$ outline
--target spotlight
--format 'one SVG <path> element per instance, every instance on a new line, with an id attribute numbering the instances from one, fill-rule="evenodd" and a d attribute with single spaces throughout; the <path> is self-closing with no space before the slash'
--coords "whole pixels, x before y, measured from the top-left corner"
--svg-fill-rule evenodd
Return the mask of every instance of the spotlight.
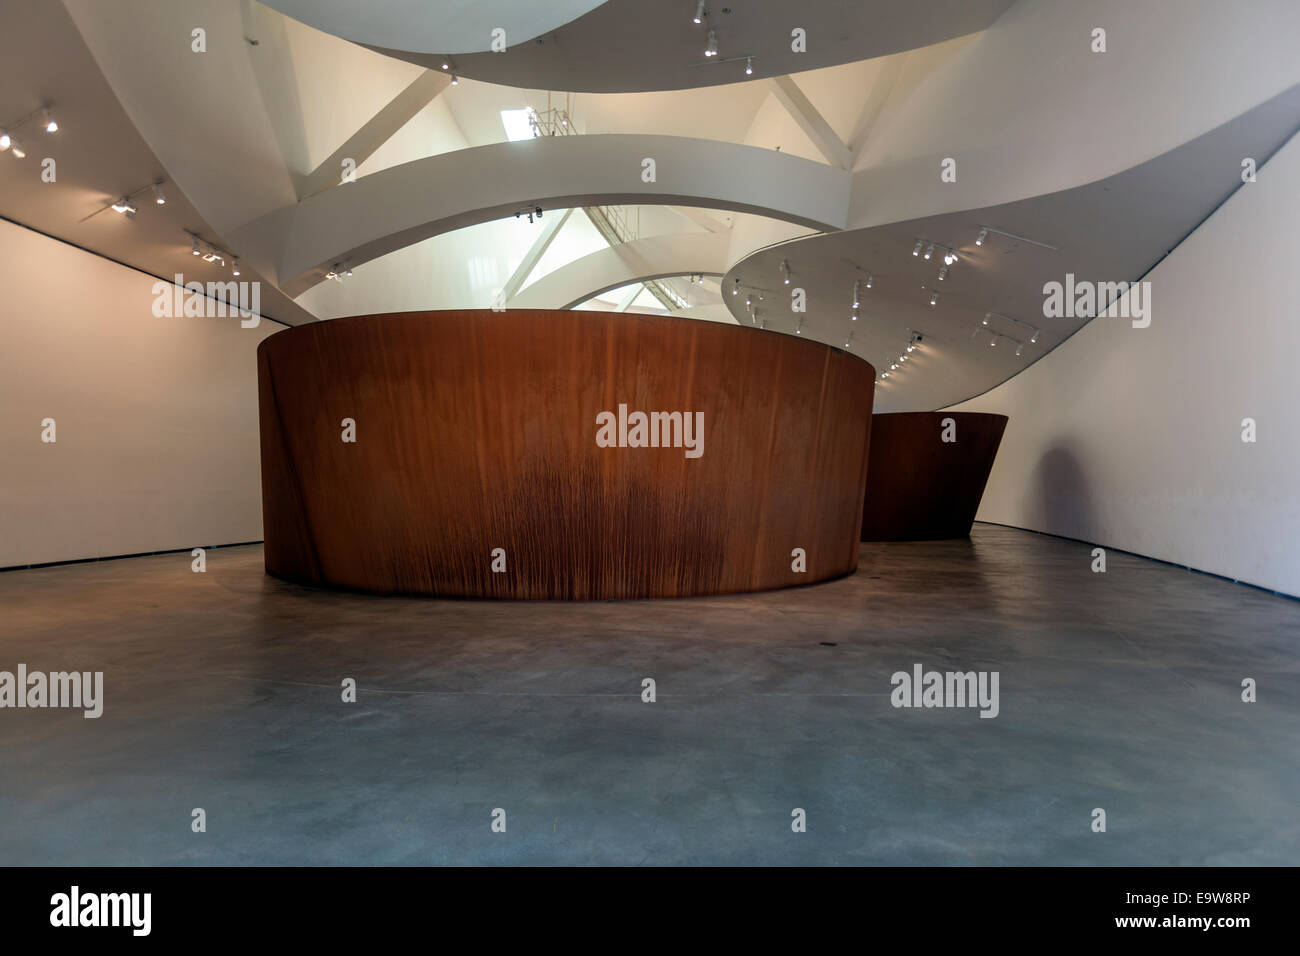
<path id="1" fill-rule="evenodd" d="M 732 291 L 733 295 L 737 295 L 739 290 L 740 279 L 736 277 Z"/>
<path id="2" fill-rule="evenodd" d="M 753 75 L 752 61 L 752 57 L 746 57 L 746 67 L 745 71 L 746 75 Z"/>
<path id="3" fill-rule="evenodd" d="M 26 154 L 24 149 L 16 138 L 10 138 L 12 154 L 15 158 L 20 159 L 25 158 Z"/>
<path id="4" fill-rule="evenodd" d="M 899 356 L 898 361 L 900 364 L 906 361 L 906 357 L 907 358 L 905 354 Z"/>
<path id="5" fill-rule="evenodd" d="M 890 367 L 891 371 L 897 369 L 898 367 L 897 363 L 892 363 Z"/>
<path id="6" fill-rule="evenodd" d="M 716 32 L 712 29 L 710 29 L 704 56 L 709 57 L 716 56 L 718 51 L 717 47 Z"/>
<path id="7" fill-rule="evenodd" d="M 790 281 L 790 272 L 788 264 L 784 259 L 779 266 L 784 277 L 784 284 L 789 285 Z"/>
<path id="8" fill-rule="evenodd" d="M 112 204 L 113 210 L 126 216 L 133 219 L 137 211 L 136 209 L 129 201 L 126 197 L 123 197 Z"/>
<path id="9" fill-rule="evenodd" d="M 988 235 L 988 229 L 982 227 L 977 237 L 976 242 L 976 246 L 982 246 Z"/>
<path id="10" fill-rule="evenodd" d="M 348 277 L 351 277 L 353 273 L 349 265 L 345 270 L 344 274 Z"/>
<path id="11" fill-rule="evenodd" d="M 442 70 L 449 70 L 450 66 L 448 58 L 444 57 L 441 67 Z"/>
<path id="12" fill-rule="evenodd" d="M 1035 329 L 1035 330 L 1029 341 L 1033 344 L 1037 343 L 1039 336 L 1039 330 Z"/>
<path id="13" fill-rule="evenodd" d="M 459 83 L 458 77 L 454 74 L 452 74 L 451 79 L 451 85 L 458 85 Z"/>
<path id="14" fill-rule="evenodd" d="M 853 295 L 852 308 L 856 310 L 860 305 L 859 281 L 855 280 L 853 288 Z"/>
<path id="15" fill-rule="evenodd" d="M 197 237 L 192 237 L 192 255 L 197 256 L 201 255 L 200 243 Z"/>
<path id="16" fill-rule="evenodd" d="M 998 337 L 995 333 L 991 338 L 990 345 L 991 348 L 995 348 L 997 345 L 997 341 Z"/>
<path id="17" fill-rule="evenodd" d="M 916 244 L 912 252 L 912 256 L 918 256 L 921 254 L 922 246 L 923 244 L 921 240 L 917 240 Z"/>
<path id="18" fill-rule="evenodd" d="M 931 307 L 936 306 L 939 295 L 937 290 L 932 293 L 929 303 Z"/>
<path id="19" fill-rule="evenodd" d="M 933 244 L 930 244 L 926 249 L 923 258 L 930 261 L 935 250 Z"/>
<path id="20" fill-rule="evenodd" d="M 989 321 L 992 313 L 987 313 L 983 318 L 982 322 L 982 326 L 986 327 L 989 325 Z"/>
<path id="21" fill-rule="evenodd" d="M 745 303 L 747 307 L 752 306 L 752 295 L 747 295 L 746 299 L 746 303 Z"/>
<path id="22" fill-rule="evenodd" d="M 950 265 L 955 263 L 958 257 L 952 250 L 948 250 L 944 257 L 945 264 Z"/>
<path id="23" fill-rule="evenodd" d="M 541 219 L 543 215 L 543 209 L 538 205 L 535 209 L 536 218 Z"/>
<path id="24" fill-rule="evenodd" d="M 158 205 L 164 205 L 166 201 L 161 182 L 153 183 L 153 189 L 155 197 L 155 203 Z"/>
<path id="25" fill-rule="evenodd" d="M 1024 344 L 1019 344 L 1016 349 L 1015 354 L 1017 356 L 1023 355 L 1024 349 Z"/>
<path id="26" fill-rule="evenodd" d="M 43 112 L 44 123 L 45 129 L 47 133 L 54 133 L 58 131 L 59 127 L 52 115 L 50 109 L 46 108 Z"/>
<path id="27" fill-rule="evenodd" d="M 705 13 L 705 0 L 699 0 L 693 21 L 696 25 L 701 24 Z"/>
<path id="28" fill-rule="evenodd" d="M 241 272 L 238 258 L 232 258 L 232 272 L 234 276 L 239 276 Z"/>
<path id="29" fill-rule="evenodd" d="M 4 130 L 0 130 L 0 151 L 6 150 L 10 148 L 12 140 L 10 134 Z"/>
<path id="30" fill-rule="evenodd" d="M 938 274 L 938 279 L 941 281 L 945 280 L 948 272 L 948 266 L 944 265 L 940 270 Z"/>
<path id="31" fill-rule="evenodd" d="M 873 276 L 869 274 L 866 279 L 865 286 L 867 289 L 871 289 L 873 286 L 874 280 Z"/>

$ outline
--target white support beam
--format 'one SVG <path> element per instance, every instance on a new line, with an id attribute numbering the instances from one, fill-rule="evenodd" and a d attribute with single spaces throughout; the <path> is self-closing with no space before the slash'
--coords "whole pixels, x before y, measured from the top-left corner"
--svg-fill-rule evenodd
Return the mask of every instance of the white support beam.
<path id="1" fill-rule="evenodd" d="M 852 166 L 852 155 L 849 149 L 839 138 L 832 128 L 789 76 L 778 76 L 767 79 L 769 86 L 777 99 L 830 164 L 840 169 L 849 170 Z"/>
<path id="2" fill-rule="evenodd" d="M 632 287 L 629 291 L 619 303 L 615 311 L 618 312 L 626 312 L 637 298 L 645 287 L 642 283 Z"/>
<path id="3" fill-rule="evenodd" d="M 553 213 L 551 218 L 545 221 L 545 226 L 503 288 L 504 301 L 508 301 L 517 294 L 524 283 L 548 249 L 555 237 L 564 225 L 572 212 L 572 208 L 566 208 L 559 217 Z"/>
<path id="4" fill-rule="evenodd" d="M 450 77 L 438 71 L 426 70 L 344 142 L 334 153 L 309 174 L 295 178 L 295 186 L 300 202 L 341 182 L 343 159 L 352 159 L 357 168 L 450 84 Z"/>

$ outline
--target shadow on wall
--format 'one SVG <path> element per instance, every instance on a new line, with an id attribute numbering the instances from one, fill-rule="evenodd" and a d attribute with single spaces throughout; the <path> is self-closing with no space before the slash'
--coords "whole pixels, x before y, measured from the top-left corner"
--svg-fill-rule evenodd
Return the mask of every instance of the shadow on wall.
<path id="1" fill-rule="evenodd" d="M 1039 461 L 1031 488 L 1036 490 L 1036 498 L 1031 504 L 1029 526 L 1054 534 L 1087 542 L 1097 543 L 1100 531 L 1097 524 L 1092 492 L 1078 456 L 1070 446 L 1057 445 L 1048 450 Z"/>

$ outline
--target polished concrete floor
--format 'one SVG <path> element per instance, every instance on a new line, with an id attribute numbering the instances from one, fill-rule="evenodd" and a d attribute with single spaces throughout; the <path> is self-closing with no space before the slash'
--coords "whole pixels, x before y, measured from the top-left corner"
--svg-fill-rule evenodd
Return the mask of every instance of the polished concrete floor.
<path id="1" fill-rule="evenodd" d="M 1104 574 L 1092 574 L 1088 545 L 978 524 L 970 541 L 863 545 L 859 572 L 842 580 L 789 591 L 711 599 L 574 604 L 396 599 L 309 591 L 264 576 L 258 545 L 208 551 L 207 573 L 191 573 L 188 553 L 0 573 L 0 669 L 104 671 L 105 712 L 97 721 L 59 710 L 0 710 L 0 864 L 1295 864 L 1300 858 L 1300 602 L 1116 552 Z M 927 669 L 999 671 L 1000 716 L 981 720 L 973 709 L 894 709 L 889 676 L 919 663 Z M 1258 681 L 1258 703 L 1240 701 L 1244 677 Z M 340 683 L 355 678 L 358 701 L 342 703 Z M 192 809 L 205 809 L 207 833 L 191 832 Z M 807 832 L 791 832 L 792 809 L 806 810 Z M 657 702 L 641 702 L 644 677 L 657 681 Z M 1093 808 L 1106 810 L 1107 832 L 1092 833 Z M 493 809 L 505 809 L 506 833 L 491 831 Z"/>

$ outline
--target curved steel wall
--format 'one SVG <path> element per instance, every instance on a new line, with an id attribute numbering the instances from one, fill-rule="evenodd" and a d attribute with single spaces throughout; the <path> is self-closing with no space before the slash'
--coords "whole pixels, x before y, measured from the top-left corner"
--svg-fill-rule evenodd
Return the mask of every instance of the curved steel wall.
<path id="1" fill-rule="evenodd" d="M 509 598 L 592 599 L 684 596 L 757 590 L 809 583 L 856 569 L 874 383 L 873 367 L 852 355 L 814 342 L 742 327 L 658 317 L 521 310 L 481 310 L 354 317 L 285 330 L 263 341 L 258 351 L 266 569 L 271 574 L 296 582 L 378 592 Z M 697 458 L 685 447 L 599 447 L 597 415 L 628 411 L 702 413 L 702 445 Z M 355 421 L 355 442 L 343 441 L 343 419 Z M 795 570 L 795 549 L 804 549 L 807 570 Z M 505 571 L 493 570 L 495 549 L 502 549 Z"/>
<path id="2" fill-rule="evenodd" d="M 1008 418 L 997 414 L 941 411 L 873 415 L 870 439 L 870 455 L 861 536 L 863 541 L 962 539 L 970 533 Z M 945 428 L 945 420 L 952 420 L 951 430 Z"/>

